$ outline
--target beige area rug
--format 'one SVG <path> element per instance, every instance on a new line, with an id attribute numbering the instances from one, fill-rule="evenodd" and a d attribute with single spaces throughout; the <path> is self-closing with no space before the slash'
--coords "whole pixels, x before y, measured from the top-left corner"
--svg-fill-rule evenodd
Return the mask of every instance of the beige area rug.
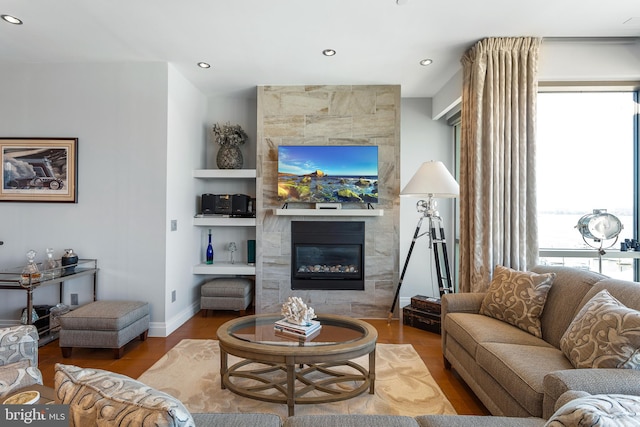
<path id="1" fill-rule="evenodd" d="M 456 414 L 455 410 L 442 392 L 415 350 L 410 344 L 378 344 L 376 352 L 376 371 L 375 394 L 371 395 L 367 391 L 356 397 L 344 401 L 319 404 L 299 404 L 295 406 L 295 415 L 316 414 L 398 414 L 412 416 L 428 414 Z M 217 340 L 184 339 L 139 377 L 139 381 L 176 397 L 193 413 L 214 412 L 253 412 L 274 413 L 285 419 L 288 413 L 286 405 L 259 401 L 239 396 L 227 390 L 221 389 L 219 372 L 220 366 L 220 352 Z M 368 355 L 354 360 L 363 367 L 368 367 Z M 229 366 L 243 359 L 230 356 Z"/>

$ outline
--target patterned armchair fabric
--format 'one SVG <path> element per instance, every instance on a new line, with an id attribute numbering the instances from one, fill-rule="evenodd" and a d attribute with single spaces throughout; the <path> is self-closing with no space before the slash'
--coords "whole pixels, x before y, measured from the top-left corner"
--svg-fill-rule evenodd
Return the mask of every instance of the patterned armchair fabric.
<path id="1" fill-rule="evenodd" d="M 42 384 L 42 377 L 41 373 L 37 367 L 38 363 L 38 340 L 39 338 L 37 330 L 34 325 L 20 325 L 6 328 L 0 328 L 0 397 L 8 394 L 17 389 L 35 384 Z"/>

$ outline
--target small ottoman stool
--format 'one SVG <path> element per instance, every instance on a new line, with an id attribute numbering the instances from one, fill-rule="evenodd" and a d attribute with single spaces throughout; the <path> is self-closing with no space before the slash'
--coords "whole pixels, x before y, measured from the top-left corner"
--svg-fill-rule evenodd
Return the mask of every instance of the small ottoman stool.
<path id="1" fill-rule="evenodd" d="M 216 278 L 207 282 L 201 286 L 201 308 L 205 312 L 202 314 L 206 317 L 208 310 L 227 310 L 240 311 L 241 316 L 246 314 L 246 308 L 251 304 L 253 297 L 253 281 L 247 278 L 242 278 L 232 277 L 230 278 Z"/>
<path id="2" fill-rule="evenodd" d="M 59 317 L 60 325 L 59 343 L 64 358 L 71 357 L 72 347 L 91 348 L 109 348 L 114 350 L 114 358 L 119 359 L 123 354 L 124 346 L 138 336 L 143 342 L 147 337 L 149 326 L 149 306 L 147 302 L 129 301 L 94 301 Z"/>

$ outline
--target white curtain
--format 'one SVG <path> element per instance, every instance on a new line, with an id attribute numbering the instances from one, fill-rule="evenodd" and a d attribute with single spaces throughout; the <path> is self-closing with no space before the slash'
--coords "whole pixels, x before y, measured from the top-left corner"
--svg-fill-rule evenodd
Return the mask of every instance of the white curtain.
<path id="1" fill-rule="evenodd" d="M 462 59 L 464 76 L 461 117 L 460 224 L 460 292 L 479 292 L 487 289 L 495 265 L 499 264 L 519 270 L 529 269 L 538 262 L 535 169 L 536 103 L 537 93 L 537 70 L 540 38 L 489 38 L 479 42 L 466 52 Z"/>

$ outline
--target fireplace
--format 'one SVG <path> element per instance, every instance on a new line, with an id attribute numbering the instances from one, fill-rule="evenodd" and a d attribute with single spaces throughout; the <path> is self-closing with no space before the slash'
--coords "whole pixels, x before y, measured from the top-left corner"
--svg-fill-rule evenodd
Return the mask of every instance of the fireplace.
<path id="1" fill-rule="evenodd" d="M 364 290 L 364 222 L 310 221 L 291 221 L 292 256 L 291 271 L 291 289 L 296 290 Z"/>

